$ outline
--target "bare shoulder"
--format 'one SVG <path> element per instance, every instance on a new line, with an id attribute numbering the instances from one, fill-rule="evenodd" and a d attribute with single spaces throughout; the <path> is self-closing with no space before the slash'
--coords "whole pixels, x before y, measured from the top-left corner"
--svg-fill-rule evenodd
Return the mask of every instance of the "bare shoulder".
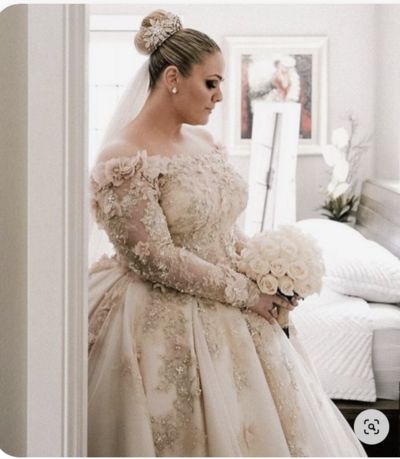
<path id="1" fill-rule="evenodd" d="M 97 158 L 97 162 L 104 162 L 114 158 L 127 157 L 135 155 L 140 149 L 139 147 L 132 143 L 126 141 L 122 139 L 118 139 L 113 141 L 106 145 L 101 151 Z"/>

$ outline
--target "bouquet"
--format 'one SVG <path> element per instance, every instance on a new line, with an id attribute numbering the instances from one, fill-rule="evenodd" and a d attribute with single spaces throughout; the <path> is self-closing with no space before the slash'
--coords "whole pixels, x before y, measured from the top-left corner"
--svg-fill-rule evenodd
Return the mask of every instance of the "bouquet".
<path id="1" fill-rule="evenodd" d="M 236 263 L 237 270 L 256 282 L 262 292 L 271 295 L 278 294 L 285 297 L 290 301 L 295 295 L 303 299 L 311 294 L 320 292 L 322 284 L 322 277 L 325 271 L 321 251 L 315 239 L 292 225 L 281 225 L 278 229 L 265 231 L 250 238 L 246 246 L 241 252 Z M 281 327 L 288 327 L 288 309 L 278 308 L 278 322 Z"/>

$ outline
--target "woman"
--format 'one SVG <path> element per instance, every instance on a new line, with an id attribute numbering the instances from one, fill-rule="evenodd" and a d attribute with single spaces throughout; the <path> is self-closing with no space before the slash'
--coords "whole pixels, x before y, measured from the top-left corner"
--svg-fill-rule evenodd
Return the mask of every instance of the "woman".
<path id="1" fill-rule="evenodd" d="M 115 257 L 102 259 L 90 270 L 88 455 L 94 456 L 364 456 L 364 451 L 348 424 L 324 392 L 307 361 L 292 346 L 276 321 L 276 306 L 291 309 L 296 306 L 279 297 L 262 294 L 254 282 L 234 270 L 234 261 L 246 241 L 234 222 L 245 208 L 247 199 L 246 185 L 226 159 L 225 152 L 200 125 L 206 124 L 215 105 L 222 100 L 223 61 L 220 49 L 214 41 L 200 32 L 183 28 L 177 16 L 158 10 L 145 18 L 135 40 L 136 48 L 151 55 L 121 103 L 106 135 L 96 164 L 91 173 L 92 206 L 96 221 L 107 233 L 116 250 Z"/>

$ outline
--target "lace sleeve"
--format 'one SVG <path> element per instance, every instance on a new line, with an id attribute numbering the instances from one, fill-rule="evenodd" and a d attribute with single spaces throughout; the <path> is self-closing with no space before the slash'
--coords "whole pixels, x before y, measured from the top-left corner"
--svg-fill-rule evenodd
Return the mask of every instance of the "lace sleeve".
<path id="1" fill-rule="evenodd" d="M 209 263 L 188 250 L 174 245 L 167 224 L 166 218 L 159 202 L 158 177 L 151 177 L 144 172 L 145 158 L 138 155 L 137 158 L 112 159 L 98 165 L 92 173 L 92 187 L 95 193 L 94 205 L 96 213 L 96 219 L 106 231 L 117 252 L 127 260 L 129 268 L 144 279 L 173 288 L 181 292 L 222 302 L 237 307 L 251 307 L 256 305 L 260 295 L 260 291 L 256 284 L 245 276 L 223 265 Z"/>

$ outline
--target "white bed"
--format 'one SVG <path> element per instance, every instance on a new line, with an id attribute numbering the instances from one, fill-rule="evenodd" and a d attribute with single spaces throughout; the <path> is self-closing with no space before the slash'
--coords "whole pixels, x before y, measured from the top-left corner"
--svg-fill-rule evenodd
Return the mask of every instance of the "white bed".
<path id="1" fill-rule="evenodd" d="M 301 228 L 316 237 L 323 251 L 327 267 L 327 275 L 320 295 L 314 295 L 305 300 L 303 305 L 291 314 L 290 340 L 294 346 L 299 345 L 305 348 L 327 393 L 332 399 L 374 402 L 378 399 L 399 400 L 400 366 L 400 187 L 377 180 L 368 180 L 364 185 L 355 227 L 320 219 L 309 219 L 298 223 Z"/>
<path id="2" fill-rule="evenodd" d="M 375 379 L 377 398 L 393 400 L 399 400 L 400 362 L 400 305 L 395 305 L 380 303 L 368 303 L 371 310 L 373 333 L 372 362 Z"/>

